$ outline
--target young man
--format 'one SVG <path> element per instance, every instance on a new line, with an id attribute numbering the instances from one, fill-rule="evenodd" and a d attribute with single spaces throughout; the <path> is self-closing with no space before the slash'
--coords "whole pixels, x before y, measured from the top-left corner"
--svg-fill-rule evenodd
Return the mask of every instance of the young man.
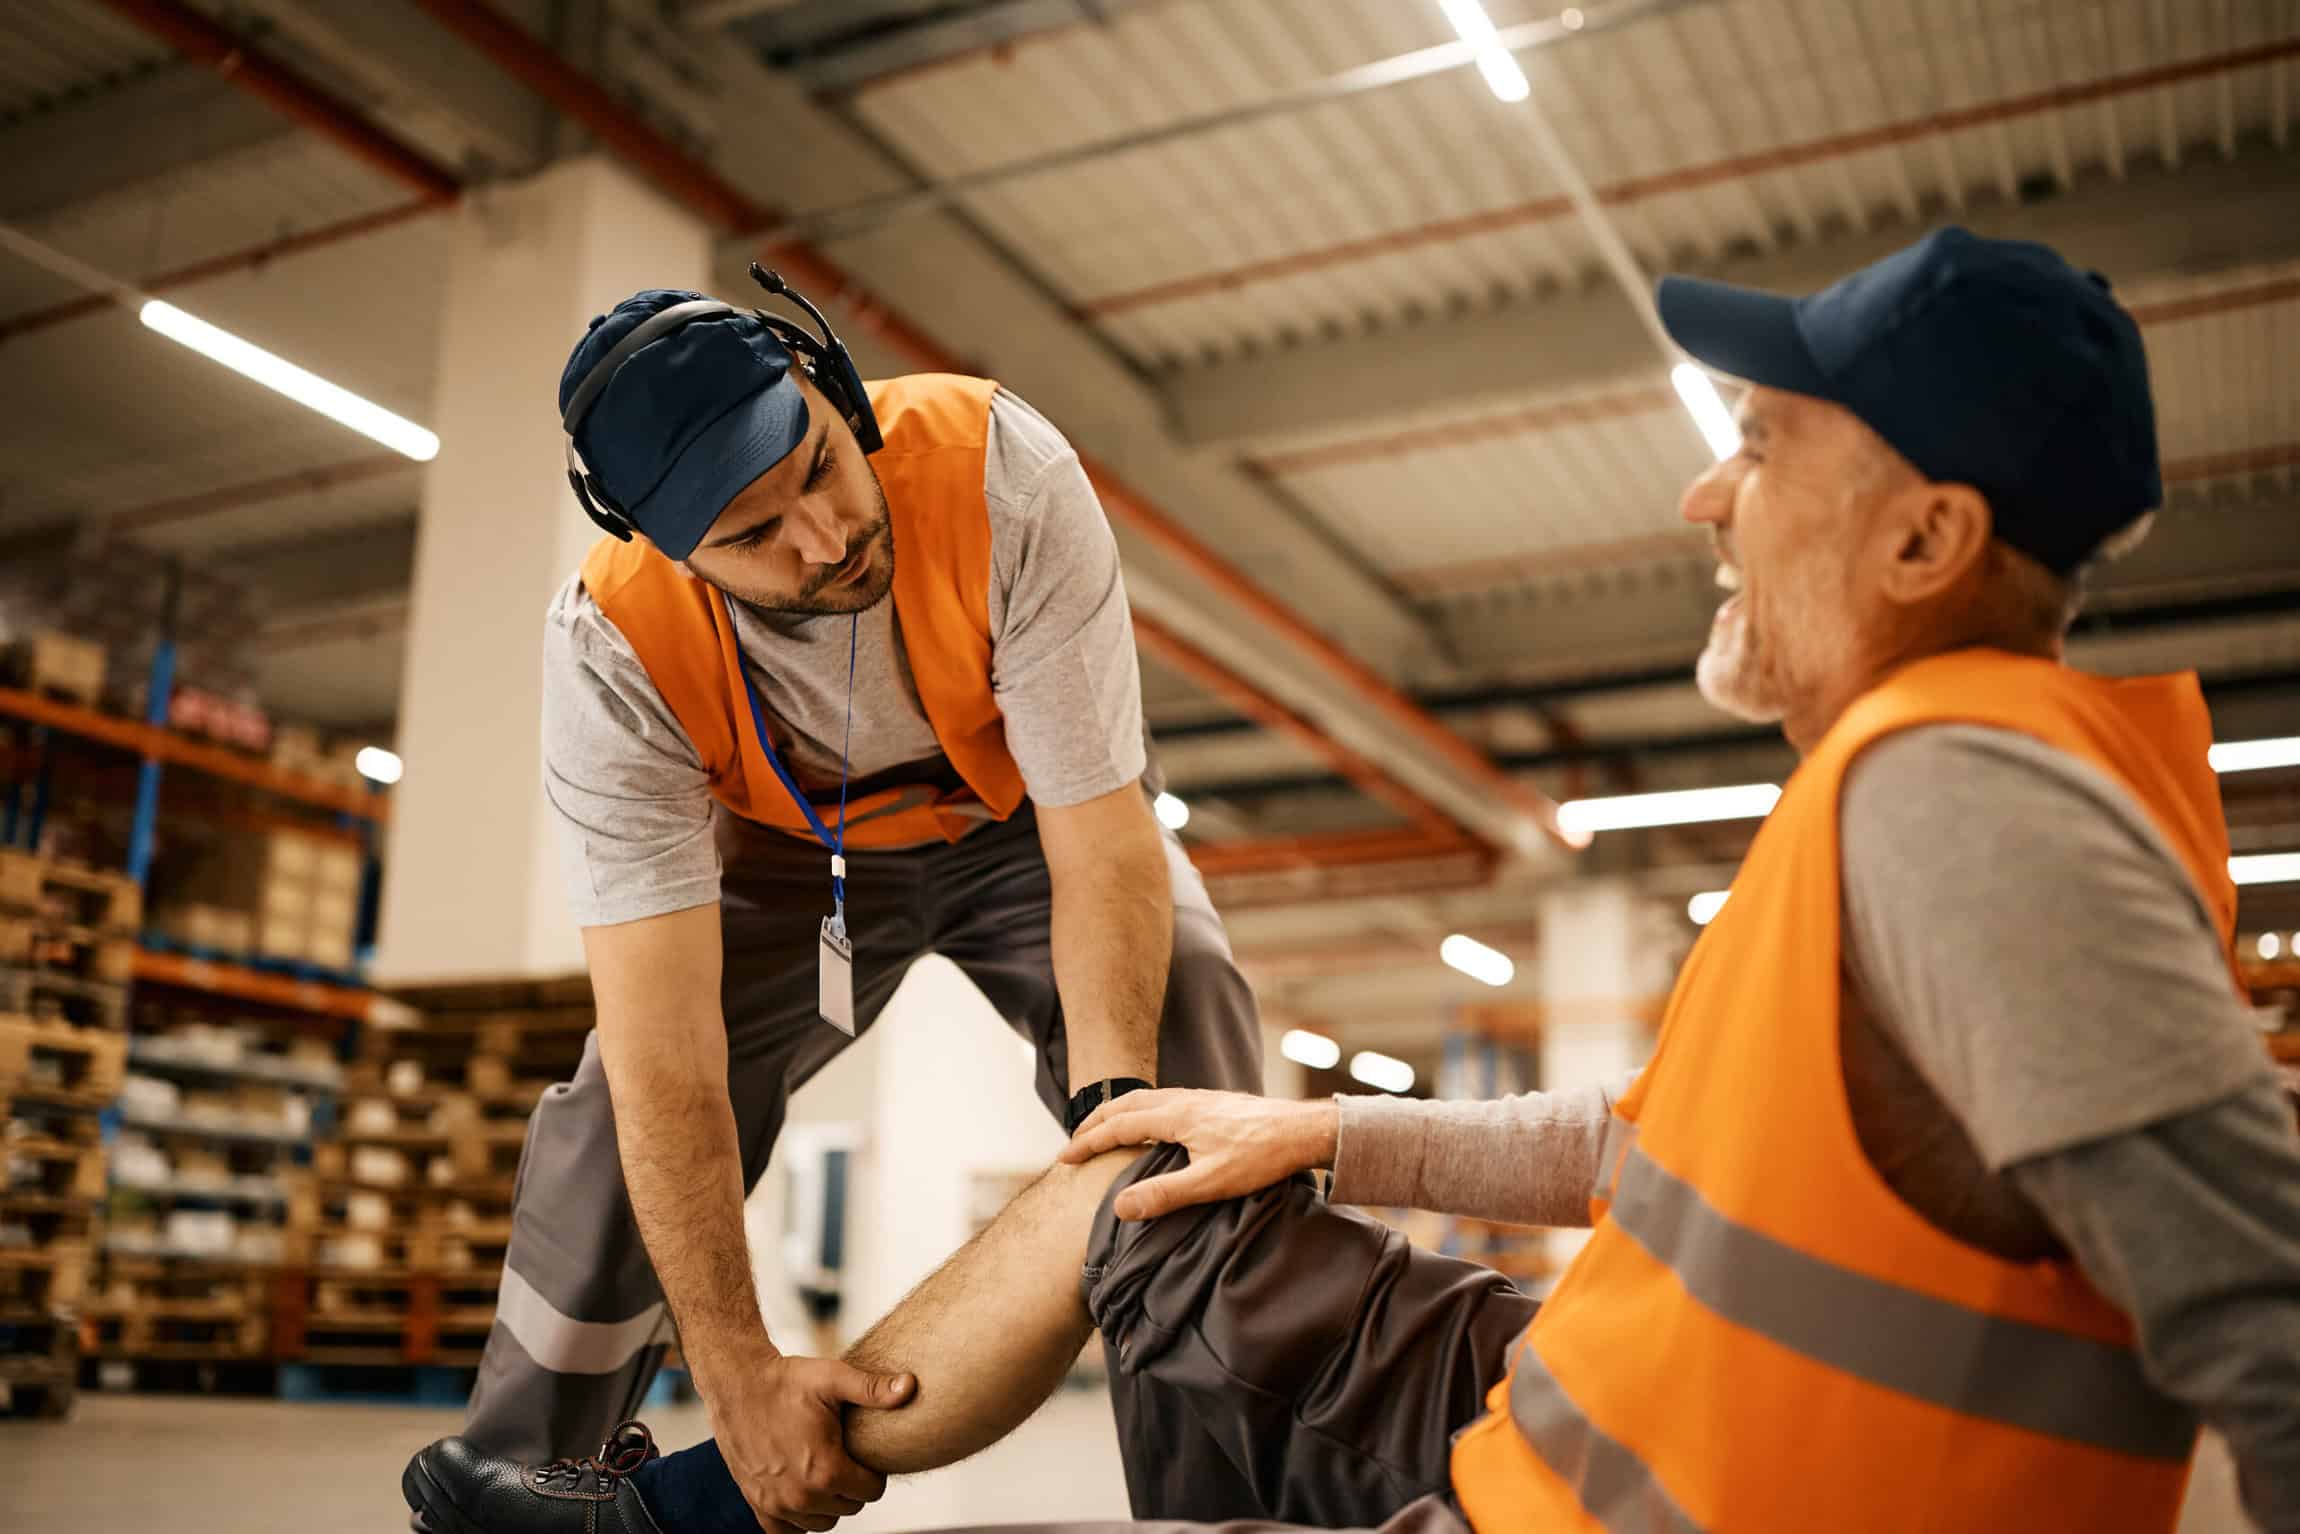
<path id="1" fill-rule="evenodd" d="M 1698 670 L 1707 697 L 1744 717 L 1778 720 L 1804 760 L 1676 985 L 1654 1059 L 1627 1088 L 1459 1105 L 1368 1099 L 1290 1105 L 1209 1092 L 1141 1093 L 1097 1111 L 1052 1173 L 862 1341 L 853 1361 L 917 1374 L 910 1404 L 852 1414 L 848 1444 L 879 1470 L 921 1469 L 971 1451 L 1028 1415 L 1090 1317 L 1109 1343 L 1136 1514 L 1394 1530 L 1831 1531 L 2170 1531 L 2201 1418 L 2229 1439 L 2251 1514 L 2271 1534 L 2300 1532 L 2300 1142 L 2229 974 L 2234 901 L 2203 702 L 2192 676 L 2103 681 L 2059 662 L 2085 564 L 2126 536 L 2160 499 L 2150 395 L 2137 330 L 2100 284 L 2043 249 L 1945 231 L 1804 301 L 1673 279 L 1662 286 L 1663 320 L 1694 356 L 1748 380 L 1741 450 L 1687 490 L 1684 515 L 1713 530 L 1728 590 Z M 1331 1165 L 1334 1197 L 1596 1229 L 1539 1312 L 1490 1273 L 1421 1251 L 1320 1200 L 1297 1173 Z M 604 1529 L 690 1534 L 741 1527 L 742 1507 L 709 1447 L 653 1461 L 636 1435 L 620 1457 L 554 1472 L 581 1480 Z M 577 1526 L 535 1477 L 449 1441 L 417 1458 L 406 1490 L 455 1534 L 544 1534 Z M 1083 1259 L 1081 1290 L 1020 1309 L 1003 1297 Z"/>
<path id="2" fill-rule="evenodd" d="M 884 1480 L 849 1459 L 838 1437 L 843 1405 L 897 1399 L 909 1382 L 781 1353 L 762 1325 L 745 1251 L 741 1204 L 774 1146 L 787 1098 L 875 1018 L 913 960 L 932 950 L 957 963 L 1038 1051 L 1037 1092 L 1059 1121 L 1150 1081 L 1259 1089 L 1259 1025 L 1201 881 L 1151 814 L 1137 668 L 1114 540 L 1075 453 L 1035 410 L 988 380 L 928 374 L 863 385 L 834 337 L 684 292 L 643 291 L 594 322 L 567 362 L 559 394 L 577 493 L 608 532 L 557 596 L 545 623 L 544 769 L 597 1000 L 599 1025 L 577 1075 L 538 1106 L 522 1161 L 508 1265 L 466 1432 L 494 1452 L 533 1460 L 596 1442 L 638 1403 L 669 1339 L 671 1317 L 736 1479 L 760 1520 L 820 1531 L 880 1493 Z"/>

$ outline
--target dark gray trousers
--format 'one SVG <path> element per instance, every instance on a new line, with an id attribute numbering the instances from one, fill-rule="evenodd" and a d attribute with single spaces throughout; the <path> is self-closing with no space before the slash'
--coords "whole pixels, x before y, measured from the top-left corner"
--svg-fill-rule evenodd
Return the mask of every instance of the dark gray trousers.
<path id="1" fill-rule="evenodd" d="M 1188 1163 L 1180 1148 L 1164 1145 L 1145 1156 L 1115 1183 L 1096 1220 L 1083 1278 L 1087 1305 L 1105 1340 L 1131 1507 L 1138 1519 L 1433 1533 L 1462 1526 L 1450 1500 L 1450 1454 L 1453 1437 L 1480 1416 L 1537 1304 L 1491 1269 L 1414 1247 L 1396 1232 L 1355 1211 L 1329 1206 L 1311 1179 L 1301 1176 L 1253 1195 L 1137 1223 L 1119 1222 L 1110 1210 L 1117 1189 Z"/>
<path id="2" fill-rule="evenodd" d="M 573 1080 L 548 1089 L 532 1118 L 521 1162 L 503 1289 L 469 1408 L 466 1435 L 487 1451 L 527 1462 L 591 1452 L 618 1420 L 634 1414 L 668 1346 L 671 1323 L 624 1191 L 607 1085 L 594 1035 Z M 913 961 L 931 951 L 954 962 L 1037 1052 L 1036 1093 L 1058 1119 L 1070 1093 L 1061 1010 L 1052 972 L 1048 873 L 1029 810 L 953 844 L 909 851 L 849 853 L 848 905 L 858 1030 L 871 1026 Z M 747 1186 L 762 1174 L 785 1117 L 787 1099 L 850 1041 L 816 1016 L 816 933 L 829 908 L 828 855 L 820 848 L 722 814 L 723 1007 L 728 1033 L 730 1087 Z M 1162 1084 L 1260 1091 L 1261 1039 L 1254 1003 L 1196 871 L 1170 836 L 1166 843 L 1175 904 L 1174 949 L 1159 1040 Z"/>

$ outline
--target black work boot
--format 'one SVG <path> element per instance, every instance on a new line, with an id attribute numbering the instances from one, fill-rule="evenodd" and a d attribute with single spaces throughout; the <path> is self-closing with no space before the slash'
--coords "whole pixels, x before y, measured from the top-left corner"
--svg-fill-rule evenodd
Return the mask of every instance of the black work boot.
<path id="1" fill-rule="evenodd" d="M 659 1453 L 648 1430 L 635 1420 L 619 1424 L 593 1458 L 563 1459 L 533 1468 L 487 1455 L 460 1437 L 443 1438 L 415 1454 L 402 1475 L 402 1491 L 411 1509 L 411 1527 L 418 1534 L 670 1534 L 658 1526 L 630 1477 Z"/>

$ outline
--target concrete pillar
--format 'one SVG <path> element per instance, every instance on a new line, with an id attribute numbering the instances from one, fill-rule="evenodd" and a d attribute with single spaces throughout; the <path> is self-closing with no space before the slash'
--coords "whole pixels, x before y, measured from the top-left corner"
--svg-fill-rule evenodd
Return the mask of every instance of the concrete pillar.
<path id="1" fill-rule="evenodd" d="M 709 271 L 709 229 L 617 166 L 597 158 L 565 162 L 525 182 L 475 195 L 457 211 L 431 421 L 443 443 L 425 478 L 398 736 L 407 771 L 392 808 L 376 973 L 386 982 L 568 972 L 582 966 L 578 934 L 568 919 L 539 765 L 540 635 L 545 604 L 597 535 L 564 480 L 555 388 L 567 354 L 589 319 L 641 287 L 702 288 Z"/>
<path id="2" fill-rule="evenodd" d="M 1563 884 L 1546 891 L 1540 901 L 1541 939 L 1539 973 L 1543 1018 L 1540 1054 L 1541 1090 L 1558 1091 L 1593 1084 L 1612 1086 L 1645 1062 L 1652 1048 L 1651 1001 L 1668 990 L 1670 950 L 1653 907 L 1623 883 L 1593 880 Z M 1565 1261 L 1586 1239 L 1585 1231 L 1552 1232 L 1552 1257 Z"/>

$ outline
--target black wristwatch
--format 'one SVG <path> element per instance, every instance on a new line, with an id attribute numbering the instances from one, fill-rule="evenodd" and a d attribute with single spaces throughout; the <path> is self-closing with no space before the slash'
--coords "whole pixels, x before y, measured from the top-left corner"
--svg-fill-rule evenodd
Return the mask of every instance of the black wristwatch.
<path id="1" fill-rule="evenodd" d="M 1131 1077 L 1108 1079 L 1091 1083 L 1070 1096 L 1065 1117 L 1065 1133 L 1073 1133 L 1102 1104 L 1135 1091 L 1152 1089 L 1152 1082 Z"/>

